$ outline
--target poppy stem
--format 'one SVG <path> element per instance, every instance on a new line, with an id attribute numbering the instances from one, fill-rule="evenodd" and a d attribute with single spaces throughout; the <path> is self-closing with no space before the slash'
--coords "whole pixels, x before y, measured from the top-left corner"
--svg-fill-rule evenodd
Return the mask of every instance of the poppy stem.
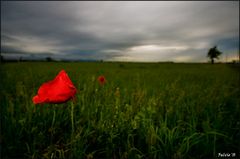
<path id="1" fill-rule="evenodd" d="M 74 132 L 74 105 L 72 101 L 71 104 L 71 117 L 72 131 L 72 135 Z"/>
<path id="2" fill-rule="evenodd" d="M 55 119 L 56 113 L 54 108 L 53 115 L 52 126 L 52 130 L 54 125 L 55 122 Z"/>
<path id="3" fill-rule="evenodd" d="M 53 112 L 53 117 L 51 126 L 50 130 L 51 136 L 51 145 L 53 141 L 53 140 L 54 126 L 56 114 L 55 109 L 54 107 Z"/>

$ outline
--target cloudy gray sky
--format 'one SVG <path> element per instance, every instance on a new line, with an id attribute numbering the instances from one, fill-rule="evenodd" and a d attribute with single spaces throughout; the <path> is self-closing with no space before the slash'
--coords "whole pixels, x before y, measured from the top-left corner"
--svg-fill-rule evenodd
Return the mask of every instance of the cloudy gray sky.
<path id="1" fill-rule="evenodd" d="M 178 2 L 174 1 L 138 1 L 117 1 L 113 2 L 109 1 L 101 1 L 97 2 L 91 1 L 50 1 L 42 2 L 32 1 L 13 2 L 1 1 L 1 52 L 4 57 L 13 58 L 13 57 L 34 58 L 43 58 L 47 56 L 57 59 L 82 59 L 118 61 L 163 61 L 186 62 L 204 62 L 208 61 L 206 55 L 209 48 L 217 45 L 219 50 L 224 53 L 221 57 L 221 61 L 237 59 L 239 47 L 239 1 L 202 1 L 196 2 L 190 1 L 186 2 L 182 1 Z"/>

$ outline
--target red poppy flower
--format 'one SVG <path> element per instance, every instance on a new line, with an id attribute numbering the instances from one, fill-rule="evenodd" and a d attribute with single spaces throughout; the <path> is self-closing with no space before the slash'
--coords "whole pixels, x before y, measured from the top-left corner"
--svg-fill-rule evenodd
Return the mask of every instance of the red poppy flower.
<path id="1" fill-rule="evenodd" d="M 100 85 L 104 85 L 106 82 L 106 78 L 102 75 L 98 77 L 98 81 Z"/>
<path id="2" fill-rule="evenodd" d="M 59 73 L 55 78 L 54 80 L 47 82 L 41 85 L 36 96 L 33 97 L 33 100 L 34 104 L 51 103 L 62 103 L 66 102 L 71 99 L 74 98 L 75 95 L 77 90 L 76 89 L 72 82 L 65 71 L 63 70 L 59 72 Z"/>

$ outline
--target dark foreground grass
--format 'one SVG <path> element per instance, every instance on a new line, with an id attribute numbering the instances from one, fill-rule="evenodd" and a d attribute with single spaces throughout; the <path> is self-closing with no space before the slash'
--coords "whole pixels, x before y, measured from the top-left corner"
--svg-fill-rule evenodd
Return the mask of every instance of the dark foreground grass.
<path id="1" fill-rule="evenodd" d="M 239 117 L 240 113 L 239 96 L 239 68 L 232 68 L 225 64 L 190 64 L 126 63 L 62 63 L 58 62 L 48 63 L 35 63 L 26 62 L 22 63 L 11 63 L 1 64 L 1 94 L 0 98 L 1 110 L 1 158 L 124 158 L 167 158 L 216 158 L 224 152 L 239 158 L 240 124 Z M 70 101 L 64 104 L 55 105 L 47 104 L 35 106 L 32 102 L 32 97 L 36 94 L 39 87 L 42 83 L 53 79 L 61 69 L 65 69 L 78 90 L 76 101 Z M 97 81 L 98 75 L 104 75 L 108 82 L 101 87 Z"/>

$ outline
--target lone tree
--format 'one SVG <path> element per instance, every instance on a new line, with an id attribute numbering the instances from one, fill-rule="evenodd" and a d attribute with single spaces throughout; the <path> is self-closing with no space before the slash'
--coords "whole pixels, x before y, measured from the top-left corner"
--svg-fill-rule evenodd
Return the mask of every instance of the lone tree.
<path id="1" fill-rule="evenodd" d="M 51 57 L 46 57 L 46 61 L 49 62 L 54 61 Z"/>
<path id="2" fill-rule="evenodd" d="M 211 63 L 214 64 L 214 58 L 215 58 L 219 59 L 217 58 L 223 53 L 221 52 L 217 49 L 217 46 L 213 46 L 215 47 L 209 49 L 207 56 L 211 59 Z"/>

